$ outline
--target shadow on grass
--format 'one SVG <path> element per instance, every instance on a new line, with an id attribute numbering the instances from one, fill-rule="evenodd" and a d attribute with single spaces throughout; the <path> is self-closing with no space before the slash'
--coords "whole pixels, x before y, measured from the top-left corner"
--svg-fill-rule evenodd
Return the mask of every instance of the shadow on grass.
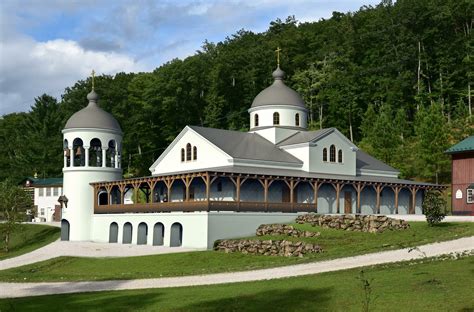
<path id="1" fill-rule="evenodd" d="M 162 294 L 157 292 L 140 294 L 136 292 L 132 293 L 114 292 L 102 292 L 98 293 L 89 293 L 71 294 L 53 295 L 0 300 L 0 312 L 10 311 L 14 312 L 19 311 L 51 312 L 56 311 L 119 311 L 156 310 L 149 307 L 153 305 L 159 306 Z"/>
<path id="2" fill-rule="evenodd" d="M 299 288 L 288 290 L 274 290 L 255 293 L 244 295 L 228 297 L 214 300 L 202 301 L 178 309 L 178 311 L 317 311 L 330 309 L 331 288 L 307 289 L 309 288 Z"/>

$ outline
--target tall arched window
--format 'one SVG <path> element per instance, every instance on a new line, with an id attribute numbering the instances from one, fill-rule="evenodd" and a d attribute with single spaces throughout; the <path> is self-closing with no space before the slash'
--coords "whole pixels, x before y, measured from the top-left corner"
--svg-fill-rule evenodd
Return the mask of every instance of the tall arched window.
<path id="1" fill-rule="evenodd" d="M 342 158 L 343 154 L 342 156 L 342 151 L 340 148 L 338 151 L 338 163 L 342 163 Z"/>
<path id="2" fill-rule="evenodd" d="M 100 140 L 96 138 L 95 138 L 90 141 L 89 155 L 89 166 L 97 167 L 101 167 L 102 165 L 102 145 Z"/>
<path id="3" fill-rule="evenodd" d="M 254 117 L 254 127 L 258 127 L 259 125 L 259 118 L 258 114 L 255 114 Z"/>
<path id="4" fill-rule="evenodd" d="M 195 145 L 193 148 L 193 160 L 197 160 L 197 148 Z"/>
<path id="5" fill-rule="evenodd" d="M 70 152 L 69 148 L 68 141 L 69 140 L 65 139 L 63 144 L 64 156 L 64 167 L 69 167 L 70 165 Z"/>
<path id="6" fill-rule="evenodd" d="M 300 126 L 300 117 L 299 113 L 296 113 L 295 116 L 295 126 Z"/>
<path id="7" fill-rule="evenodd" d="M 330 162 L 336 162 L 336 150 L 335 145 L 331 145 L 330 148 Z"/>
<path id="8" fill-rule="evenodd" d="M 191 160 L 191 145 L 189 142 L 186 146 L 186 160 L 189 161 Z"/>
<path id="9" fill-rule="evenodd" d="M 323 151 L 323 161 L 326 162 L 327 162 L 328 157 L 327 156 L 327 148 L 324 148 Z"/>
<path id="10" fill-rule="evenodd" d="M 273 117 L 273 125 L 279 125 L 280 121 L 280 117 L 278 112 L 274 112 Z"/>
<path id="11" fill-rule="evenodd" d="M 73 148 L 72 153 L 74 153 L 73 156 L 73 166 L 85 166 L 85 151 L 83 146 L 83 142 L 80 138 L 76 138 L 73 142 Z"/>
<path id="12" fill-rule="evenodd" d="M 184 162 L 185 160 L 185 150 L 183 147 L 181 150 L 181 162 Z"/>
<path id="13" fill-rule="evenodd" d="M 115 166 L 116 145 L 116 144 L 115 140 L 110 140 L 108 144 L 108 148 L 106 152 L 106 167 L 110 167 L 114 168 Z"/>

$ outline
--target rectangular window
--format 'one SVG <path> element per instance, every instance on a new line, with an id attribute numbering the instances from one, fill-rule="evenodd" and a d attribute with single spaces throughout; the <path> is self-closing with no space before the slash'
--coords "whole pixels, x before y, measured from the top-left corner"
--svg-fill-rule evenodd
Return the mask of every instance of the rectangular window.
<path id="1" fill-rule="evenodd" d="M 43 197 L 44 195 L 44 188 L 40 188 L 38 189 L 39 193 L 39 197 Z"/>
<path id="2" fill-rule="evenodd" d="M 58 196 L 59 192 L 59 188 L 55 187 L 53 189 L 53 196 Z"/>
<path id="3" fill-rule="evenodd" d="M 51 196 L 51 188 L 46 188 L 46 196 Z"/>
<path id="4" fill-rule="evenodd" d="M 43 208 L 41 208 L 40 214 L 43 215 L 45 215 L 45 209 Z"/>
<path id="5" fill-rule="evenodd" d="M 470 203 L 474 203 L 474 189 L 467 189 L 466 195 L 466 199 L 467 203 L 472 204 Z"/>

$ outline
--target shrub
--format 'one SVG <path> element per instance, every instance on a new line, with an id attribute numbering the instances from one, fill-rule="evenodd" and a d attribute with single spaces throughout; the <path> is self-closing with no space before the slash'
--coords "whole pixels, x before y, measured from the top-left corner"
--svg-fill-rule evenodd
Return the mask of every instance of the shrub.
<path id="1" fill-rule="evenodd" d="M 433 226 L 439 223 L 444 219 L 445 215 L 446 207 L 447 207 L 446 200 L 442 197 L 440 193 L 436 191 L 428 191 L 425 196 L 423 204 L 423 211 L 426 217 L 427 223 L 428 221 L 429 226 Z"/>

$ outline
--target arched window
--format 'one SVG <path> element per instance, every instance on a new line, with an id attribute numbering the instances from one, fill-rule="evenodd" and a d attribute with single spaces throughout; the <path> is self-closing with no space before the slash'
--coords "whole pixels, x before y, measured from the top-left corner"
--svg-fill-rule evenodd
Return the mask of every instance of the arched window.
<path id="1" fill-rule="evenodd" d="M 83 146 L 83 142 L 80 138 L 76 138 L 73 142 L 73 148 L 72 152 L 74 153 L 73 162 L 73 166 L 85 166 L 85 151 Z"/>
<path id="2" fill-rule="evenodd" d="M 342 156 L 342 151 L 340 148 L 338 151 L 338 163 L 342 163 L 342 158 L 343 154 Z"/>
<path id="3" fill-rule="evenodd" d="M 327 155 L 327 148 L 324 148 L 323 151 L 323 161 L 326 162 L 327 162 L 327 158 L 328 160 Z"/>
<path id="4" fill-rule="evenodd" d="M 115 166 L 116 145 L 116 144 L 115 140 L 110 140 L 108 144 L 108 148 L 106 152 L 106 167 L 109 167 L 114 168 Z"/>
<path id="5" fill-rule="evenodd" d="M 336 162 L 336 150 L 335 145 L 331 145 L 330 148 L 330 162 Z"/>
<path id="6" fill-rule="evenodd" d="M 181 150 L 181 162 L 184 162 L 185 160 L 185 150 L 183 147 Z"/>
<path id="7" fill-rule="evenodd" d="M 96 167 L 101 167 L 102 165 L 102 145 L 100 140 L 96 138 L 95 138 L 90 141 L 89 155 L 89 166 Z"/>
<path id="8" fill-rule="evenodd" d="M 255 114 L 254 117 L 254 127 L 258 127 L 259 125 L 259 118 L 258 114 Z"/>
<path id="9" fill-rule="evenodd" d="M 189 142 L 186 146 L 186 160 L 189 161 L 191 160 L 191 145 Z"/>
<path id="10" fill-rule="evenodd" d="M 278 112 L 274 112 L 273 117 L 273 125 L 279 125 L 280 123 L 280 117 Z"/>
<path id="11" fill-rule="evenodd" d="M 295 126 L 300 126 L 300 118 L 299 113 L 296 113 L 295 116 Z"/>
<path id="12" fill-rule="evenodd" d="M 64 167 L 69 167 L 70 165 L 70 151 L 67 138 L 66 140 L 65 138 L 63 145 L 64 157 Z"/>
<path id="13" fill-rule="evenodd" d="M 193 148 L 193 160 L 197 160 L 197 148 L 195 145 Z"/>

